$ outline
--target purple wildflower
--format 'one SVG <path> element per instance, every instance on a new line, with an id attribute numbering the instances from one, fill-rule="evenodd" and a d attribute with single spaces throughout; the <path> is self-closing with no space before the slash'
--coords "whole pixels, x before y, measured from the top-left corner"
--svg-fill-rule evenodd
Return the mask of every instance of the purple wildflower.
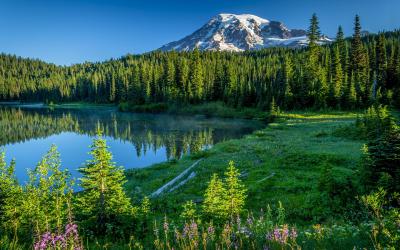
<path id="1" fill-rule="evenodd" d="M 198 235 L 198 230 L 197 223 L 193 221 L 192 222 L 190 226 L 189 239 L 192 239 Z"/>
<path id="2" fill-rule="evenodd" d="M 296 240 L 297 236 L 298 236 L 297 232 L 295 228 L 292 228 L 291 230 L 290 237 L 293 241 Z"/>
<path id="3" fill-rule="evenodd" d="M 186 222 L 183 230 L 183 237 L 185 237 L 189 234 L 190 230 L 189 226 Z"/>
<path id="4" fill-rule="evenodd" d="M 210 225 L 209 226 L 207 230 L 209 235 L 214 235 L 215 231 L 215 229 L 212 224 Z"/>
<path id="5" fill-rule="evenodd" d="M 247 220 L 247 224 L 250 226 L 253 225 L 253 220 L 251 216 L 248 216 Z"/>

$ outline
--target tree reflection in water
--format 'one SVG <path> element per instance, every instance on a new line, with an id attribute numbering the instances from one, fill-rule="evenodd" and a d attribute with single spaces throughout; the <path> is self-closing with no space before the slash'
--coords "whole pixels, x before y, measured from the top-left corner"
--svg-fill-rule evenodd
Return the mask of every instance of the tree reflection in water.
<path id="1" fill-rule="evenodd" d="M 140 114 L 122 113 L 110 108 L 89 109 L 60 109 L 38 108 L 15 106 L 0 106 L 0 146 L 16 143 L 22 143 L 32 139 L 39 139 L 65 132 L 71 132 L 82 135 L 95 136 L 97 129 L 101 129 L 105 135 L 114 139 L 131 143 L 135 149 L 138 158 L 150 151 L 156 151 L 164 146 L 167 159 L 178 158 L 185 154 L 198 151 L 211 146 L 218 142 L 233 138 L 237 138 L 260 127 L 260 123 L 253 121 L 218 119 L 209 119 L 198 117 L 177 116 L 169 115 Z"/>

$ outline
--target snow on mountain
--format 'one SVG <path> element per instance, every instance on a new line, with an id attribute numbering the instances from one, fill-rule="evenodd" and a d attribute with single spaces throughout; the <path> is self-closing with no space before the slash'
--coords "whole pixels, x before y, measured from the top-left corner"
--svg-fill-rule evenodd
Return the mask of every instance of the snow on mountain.
<path id="1" fill-rule="evenodd" d="M 161 47 L 160 50 L 167 51 L 173 50 L 180 51 L 190 51 L 196 48 L 200 50 L 233 51 L 237 51 L 254 50 L 269 47 L 279 46 L 294 47 L 298 47 L 307 46 L 308 42 L 305 30 L 297 29 L 288 29 L 283 23 L 276 21 L 270 21 L 254 15 L 246 14 L 239 15 L 231 14 L 219 14 L 211 19 L 208 23 L 190 35 L 178 41 L 169 43 Z M 328 38 L 324 36 L 319 40 L 321 44 L 332 41 Z"/>

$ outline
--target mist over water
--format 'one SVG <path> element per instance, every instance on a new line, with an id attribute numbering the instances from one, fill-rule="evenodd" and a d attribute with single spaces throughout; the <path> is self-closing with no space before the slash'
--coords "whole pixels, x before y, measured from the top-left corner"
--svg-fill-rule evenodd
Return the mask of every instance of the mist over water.
<path id="1" fill-rule="evenodd" d="M 156 114 L 135 114 L 118 112 L 114 108 L 54 109 L 37 106 L 18 106 L 2 105 L 0 109 L 0 149 L 5 150 L 7 161 L 16 160 L 16 174 L 19 181 L 25 182 L 28 178 L 26 169 L 33 169 L 43 156 L 50 148 L 52 144 L 56 145 L 61 155 L 62 166 L 70 171 L 73 177 L 80 177 L 77 169 L 89 159 L 90 146 L 98 128 L 103 132 L 117 165 L 127 168 L 142 168 L 174 158 L 180 158 L 184 155 L 210 147 L 219 142 L 235 138 L 239 138 L 261 127 L 263 123 L 254 121 L 197 117 Z"/>

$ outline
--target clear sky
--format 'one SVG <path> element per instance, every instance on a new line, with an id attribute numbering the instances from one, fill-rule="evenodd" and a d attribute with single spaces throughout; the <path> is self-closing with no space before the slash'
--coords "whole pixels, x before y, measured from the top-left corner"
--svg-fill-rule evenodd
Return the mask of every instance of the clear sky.
<path id="1" fill-rule="evenodd" d="M 249 14 L 254 14 L 269 20 L 283 21 L 289 28 L 307 28 L 310 16 L 315 12 L 319 17 L 322 32 L 330 36 L 334 36 L 339 24 L 343 25 L 346 35 L 351 35 L 354 15 L 358 13 L 361 17 L 363 29 L 373 32 L 400 28 L 400 0 L 266 0 L 111 0 L 24 0 L 0 0 L 0 7 L 0 51 L 26 57 L 37 58 L 53 63 L 65 65 L 87 61 L 99 61 L 119 57 L 128 53 L 134 54 L 148 51 L 158 48 L 164 44 L 181 38 L 191 33 L 204 24 L 212 17 L 220 13 Z"/>

